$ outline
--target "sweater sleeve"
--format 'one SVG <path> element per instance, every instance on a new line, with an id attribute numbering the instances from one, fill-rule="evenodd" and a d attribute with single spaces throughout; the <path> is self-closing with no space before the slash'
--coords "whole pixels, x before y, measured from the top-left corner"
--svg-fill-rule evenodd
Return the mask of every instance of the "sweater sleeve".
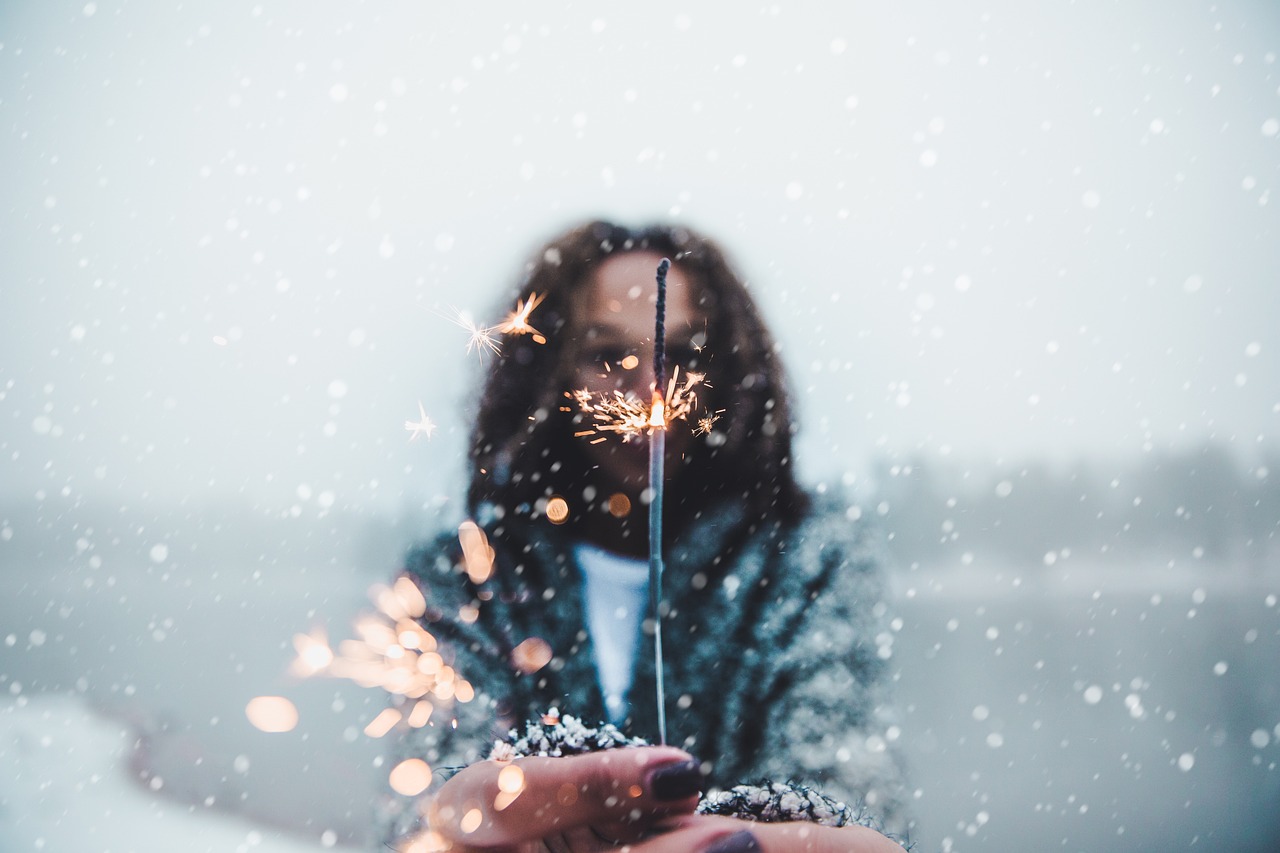
<path id="1" fill-rule="evenodd" d="M 773 579 L 777 593 L 757 636 L 769 645 L 762 651 L 761 706 L 766 717 L 762 750 L 750 771 L 771 779 L 789 779 L 817 785 L 824 793 L 863 809 L 893 832 L 902 833 L 907 819 L 886 662 L 891 641 L 885 622 L 887 610 L 878 548 L 869 527 L 839 512 L 820 513 L 801 526 L 789 543 L 782 576 Z"/>

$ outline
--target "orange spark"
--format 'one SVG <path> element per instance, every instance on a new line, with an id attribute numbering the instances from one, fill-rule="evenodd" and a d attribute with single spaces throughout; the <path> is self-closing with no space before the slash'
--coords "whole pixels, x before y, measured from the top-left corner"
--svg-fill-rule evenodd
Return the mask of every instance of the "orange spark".
<path id="1" fill-rule="evenodd" d="M 295 636 L 294 641 L 299 656 L 293 667 L 295 673 L 306 676 L 319 674 L 350 680 L 365 687 L 375 687 L 416 702 L 407 710 L 386 709 L 364 729 L 369 737 L 380 737 L 397 725 L 420 727 L 428 723 L 436 706 L 423 698 L 429 695 L 442 702 L 471 702 L 475 696 L 474 688 L 448 665 L 437 651 L 438 642 L 418 620 L 426 611 L 426 601 L 421 591 L 409 576 L 400 576 L 392 586 L 375 586 L 370 593 L 378 611 L 362 614 L 353 625 L 356 638 L 342 641 L 335 655 L 321 632 Z"/>
<path id="2" fill-rule="evenodd" d="M 540 343 L 545 343 L 545 337 L 529 324 L 528 319 L 531 313 L 545 298 L 545 294 L 535 294 L 530 295 L 527 301 L 517 300 L 516 308 L 495 328 L 499 333 L 518 335 L 530 334 Z"/>
<path id="3" fill-rule="evenodd" d="M 472 521 L 468 520 L 460 524 L 458 534 L 463 554 L 466 572 L 471 581 L 476 584 L 483 583 L 491 575 L 494 551 L 488 544 L 484 531 Z"/>
<path id="4" fill-rule="evenodd" d="M 391 708 L 385 708 L 364 728 L 364 732 L 368 737 L 379 738 L 387 734 L 403 717 L 398 710 Z"/>
<path id="5" fill-rule="evenodd" d="M 721 409 L 698 418 L 697 425 L 693 431 L 694 435 L 710 435 L 716 422 L 720 419 L 720 415 L 725 411 Z"/>
<path id="6" fill-rule="evenodd" d="M 554 496 L 546 503 L 545 516 L 554 524 L 562 524 L 569 519 L 569 507 L 566 501 L 562 497 Z"/>
<path id="7" fill-rule="evenodd" d="M 620 435 L 625 442 L 656 429 L 665 428 L 675 421 L 687 418 L 697 404 L 696 388 L 702 381 L 702 374 L 688 373 L 681 382 L 679 367 L 675 367 L 664 396 L 655 391 L 652 401 L 647 404 L 617 390 L 607 394 L 594 395 L 586 388 L 565 393 L 566 397 L 574 401 L 584 413 L 591 415 L 593 421 L 592 428 L 574 434 L 580 436 L 596 433 L 612 433 Z"/>
<path id="8" fill-rule="evenodd" d="M 248 702 L 245 709 L 246 716 L 251 724 L 263 732 L 276 733 L 287 732 L 296 727 L 298 720 L 298 712 L 295 705 L 289 699 L 279 696 L 258 696 Z"/>
<path id="9" fill-rule="evenodd" d="M 334 654 L 330 648 L 323 630 L 317 628 L 310 634 L 296 634 L 292 640 L 298 656 L 290 669 L 293 674 L 306 677 L 326 670 L 334 660 Z"/>
<path id="10" fill-rule="evenodd" d="M 421 793 L 431 784 L 431 769 L 423 760 L 415 758 L 409 758 L 396 765 L 389 774 L 389 783 L 393 790 L 405 796 L 415 796 Z"/>
<path id="11" fill-rule="evenodd" d="M 553 659 L 553 653 L 549 644 L 543 639 L 536 637 L 530 637 L 519 644 L 512 650 L 512 661 L 516 668 L 525 674 L 532 674 L 548 664 Z"/>

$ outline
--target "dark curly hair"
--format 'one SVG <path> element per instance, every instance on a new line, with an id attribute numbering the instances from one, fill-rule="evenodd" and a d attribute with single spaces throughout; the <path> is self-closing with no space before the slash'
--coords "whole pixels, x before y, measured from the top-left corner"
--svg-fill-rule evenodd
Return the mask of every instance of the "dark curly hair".
<path id="1" fill-rule="evenodd" d="M 574 432 L 586 428 L 584 418 L 563 395 L 568 388 L 567 347 L 578 335 L 573 308 L 598 265 L 613 254 L 646 250 L 668 257 L 696 286 L 696 301 L 707 318 L 704 369 L 710 386 L 699 388 L 700 408 L 723 412 L 715 427 L 717 439 L 695 441 L 669 474 L 664 527 L 672 539 L 679 536 L 684 521 L 694 519 L 703 508 L 725 499 L 741 503 L 744 521 L 757 525 L 768 519 L 793 522 L 807 502 L 793 474 L 791 410 L 776 346 L 745 286 L 714 242 L 683 226 L 651 225 L 634 230 L 602 220 L 582 224 L 551 240 L 533 255 L 506 307 L 531 293 L 546 295 L 530 320 L 545 336 L 545 344 L 524 336 L 504 339 L 502 356 L 491 361 L 472 435 L 468 510 L 478 517 L 531 515 L 550 494 L 578 497 L 588 482 L 590 465 Z M 572 525 L 585 510 L 570 498 Z"/>

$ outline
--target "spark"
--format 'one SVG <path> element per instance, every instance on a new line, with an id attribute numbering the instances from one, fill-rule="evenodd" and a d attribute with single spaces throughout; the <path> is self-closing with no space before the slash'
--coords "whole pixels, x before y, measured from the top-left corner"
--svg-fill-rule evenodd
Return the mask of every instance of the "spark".
<path id="1" fill-rule="evenodd" d="M 503 334 L 521 335 L 530 334 L 537 343 L 545 343 L 546 339 L 537 329 L 530 325 L 528 321 L 531 313 L 545 298 L 545 294 L 535 294 L 531 294 L 526 301 L 517 300 L 516 308 L 494 329 Z"/>
<path id="2" fill-rule="evenodd" d="M 496 796 L 494 805 L 496 811 L 503 811 L 513 803 L 522 794 L 526 787 L 524 770 L 516 764 L 508 764 L 499 772 L 497 781 L 500 793 Z"/>
<path id="3" fill-rule="evenodd" d="M 293 643 L 298 656 L 290 669 L 293 674 L 306 677 L 323 671 L 334 661 L 334 656 L 323 630 L 317 629 L 310 634 L 298 634 L 294 636 Z"/>
<path id="4" fill-rule="evenodd" d="M 381 711 L 375 719 L 365 726 L 364 733 L 368 736 L 374 738 L 380 738 L 389 732 L 402 718 L 401 712 L 393 708 L 386 708 Z"/>
<path id="5" fill-rule="evenodd" d="M 411 797 L 416 796 L 429 787 L 431 780 L 431 768 L 426 762 L 416 758 L 410 758 L 399 763 L 392 769 L 389 775 L 389 784 L 397 793 Z"/>
<path id="6" fill-rule="evenodd" d="M 482 362 L 486 351 L 496 355 L 501 354 L 501 345 L 495 334 L 499 329 L 495 327 L 478 326 L 469 314 L 458 310 L 452 322 L 468 331 L 467 353 L 475 350 Z"/>
<path id="7" fill-rule="evenodd" d="M 285 697 L 277 696 L 256 696 L 248 702 L 245 709 L 246 716 L 251 724 L 263 732 L 279 733 L 291 731 L 297 724 L 299 716 L 295 705 Z"/>
<path id="8" fill-rule="evenodd" d="M 674 370 L 664 396 L 655 393 L 652 402 L 646 403 L 620 391 L 596 395 L 585 388 L 565 393 L 566 397 L 574 401 L 583 412 L 590 415 L 593 420 L 592 429 L 577 432 L 578 436 L 613 433 L 621 436 L 624 442 L 628 442 L 655 429 L 664 429 L 677 420 L 686 419 L 697 405 L 696 387 L 704 381 L 701 374 L 687 372 L 682 381 L 678 365 Z"/>
<path id="9" fill-rule="evenodd" d="M 420 434 L 429 440 L 437 425 L 428 417 L 422 404 L 419 401 L 420 419 L 418 422 L 410 421 L 405 421 L 405 429 L 412 432 L 410 441 L 415 440 Z"/>
<path id="10" fill-rule="evenodd" d="M 519 644 L 512 650 L 511 659 L 515 667 L 525 674 L 532 674 L 547 665 L 553 658 L 553 652 L 550 645 L 543 639 L 536 637 L 530 637 Z"/>
<path id="11" fill-rule="evenodd" d="M 470 519 L 460 524 L 458 535 L 463 553 L 466 572 L 470 580 L 477 585 L 487 580 L 493 571 L 494 550 L 488 543 L 487 538 L 483 530 Z"/>
<path id="12" fill-rule="evenodd" d="M 721 409 L 698 418 L 696 426 L 693 431 L 693 435 L 710 435 L 716 422 L 718 421 L 725 410 Z"/>
<path id="13" fill-rule="evenodd" d="M 341 642 L 335 653 L 321 631 L 295 635 L 294 642 L 298 655 L 291 672 L 303 676 L 324 676 L 346 679 L 365 687 L 378 688 L 396 696 L 404 697 L 406 710 L 383 711 L 364 729 L 370 737 L 380 737 L 396 726 L 420 727 L 426 725 L 438 703 L 469 702 L 476 696 L 473 686 L 444 661 L 438 650 L 438 641 L 418 620 L 426 613 L 426 600 L 417 584 L 408 575 L 401 575 L 392 586 L 377 585 L 369 591 L 377 612 L 360 614 L 353 626 L 355 637 Z M 473 559 L 480 563 L 482 557 L 493 558 L 482 540 L 470 542 Z"/>

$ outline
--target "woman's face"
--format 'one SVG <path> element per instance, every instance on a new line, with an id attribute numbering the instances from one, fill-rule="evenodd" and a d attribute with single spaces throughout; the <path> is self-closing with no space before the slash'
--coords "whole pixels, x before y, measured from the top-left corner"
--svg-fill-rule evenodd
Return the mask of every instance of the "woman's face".
<path id="1" fill-rule="evenodd" d="M 580 331 L 569 350 L 571 381 L 575 390 L 584 388 L 594 395 L 611 394 L 617 390 L 644 402 L 652 399 L 656 288 L 655 275 L 661 256 L 646 250 L 613 255 L 599 265 L 588 281 L 575 308 L 575 327 Z M 674 263 L 667 276 L 665 335 L 668 381 L 674 368 L 703 370 L 697 361 L 706 336 L 706 316 L 697 306 L 696 284 Z M 648 442 L 640 440 L 623 441 L 620 435 L 607 434 L 604 441 L 594 442 L 584 436 L 585 451 L 602 476 L 602 486 L 620 488 L 634 493 L 648 484 Z M 683 424 L 667 433 L 668 458 L 678 457 L 690 443 L 691 431 Z"/>

